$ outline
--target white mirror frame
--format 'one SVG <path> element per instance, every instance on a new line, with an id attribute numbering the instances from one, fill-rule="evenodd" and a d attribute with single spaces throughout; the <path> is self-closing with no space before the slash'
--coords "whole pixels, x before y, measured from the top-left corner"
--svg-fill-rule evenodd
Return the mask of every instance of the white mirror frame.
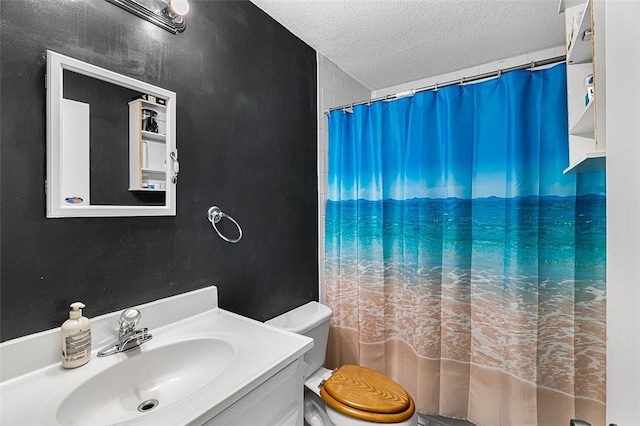
<path id="1" fill-rule="evenodd" d="M 78 205 L 65 203 L 61 194 L 62 171 L 65 166 L 62 162 L 62 151 L 63 147 L 62 132 L 63 71 L 67 70 L 134 90 L 166 100 L 166 148 L 167 170 L 174 170 L 176 160 L 171 157 L 171 152 L 176 151 L 175 130 L 175 115 L 176 97 L 175 93 L 153 85 L 47 50 L 47 137 L 46 218 L 75 217 L 120 217 L 143 216 L 176 216 L 176 184 L 172 183 L 171 174 L 167 172 L 166 181 L 165 204 L 160 206 L 130 205 Z"/>

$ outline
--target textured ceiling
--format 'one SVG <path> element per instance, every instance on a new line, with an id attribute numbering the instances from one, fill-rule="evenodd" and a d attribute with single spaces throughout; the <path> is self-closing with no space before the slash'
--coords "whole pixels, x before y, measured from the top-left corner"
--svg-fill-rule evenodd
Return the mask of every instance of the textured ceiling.
<path id="1" fill-rule="evenodd" d="M 558 0 L 250 0 L 293 33 L 370 89 L 374 90 L 553 47 L 563 45 L 564 27 L 563 15 L 558 13 Z"/>

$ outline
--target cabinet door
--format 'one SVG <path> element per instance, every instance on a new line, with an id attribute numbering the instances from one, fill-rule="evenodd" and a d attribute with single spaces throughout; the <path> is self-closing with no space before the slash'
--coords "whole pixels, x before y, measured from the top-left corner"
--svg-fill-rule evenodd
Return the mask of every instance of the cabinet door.
<path id="1" fill-rule="evenodd" d="M 226 409 L 212 419 L 206 422 L 206 426 L 236 426 L 259 425 L 295 426 L 302 426 L 304 417 L 303 409 L 304 387 L 301 363 L 300 359 L 298 359 Z"/>

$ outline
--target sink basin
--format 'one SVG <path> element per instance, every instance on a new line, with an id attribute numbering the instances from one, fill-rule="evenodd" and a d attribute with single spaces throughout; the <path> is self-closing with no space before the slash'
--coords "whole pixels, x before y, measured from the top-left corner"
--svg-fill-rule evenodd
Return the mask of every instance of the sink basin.
<path id="1" fill-rule="evenodd" d="M 113 356 L 127 357 L 122 361 L 108 368 L 79 385 L 62 401 L 56 413 L 57 421 L 63 425 L 110 425 L 128 421 L 169 406 L 190 396 L 208 385 L 230 365 L 235 356 L 234 346 L 225 340 L 213 338 L 201 338 L 180 341 L 146 351 L 144 347 Z"/>

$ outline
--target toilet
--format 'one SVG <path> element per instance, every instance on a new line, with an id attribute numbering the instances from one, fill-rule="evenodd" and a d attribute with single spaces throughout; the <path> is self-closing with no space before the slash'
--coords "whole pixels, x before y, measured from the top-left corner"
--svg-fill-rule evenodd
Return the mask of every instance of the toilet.
<path id="1" fill-rule="evenodd" d="M 369 425 L 414 426 L 418 425 L 414 401 L 407 391 L 394 381 L 384 375 L 365 367 L 350 365 L 345 365 L 333 371 L 322 367 L 325 359 L 329 328 L 329 321 L 332 315 L 330 308 L 317 302 L 310 302 L 265 322 L 269 325 L 292 332 L 314 338 L 314 347 L 304 355 L 305 368 L 304 375 L 305 384 L 304 405 L 304 415 L 306 423 L 310 426 L 364 426 Z"/>

